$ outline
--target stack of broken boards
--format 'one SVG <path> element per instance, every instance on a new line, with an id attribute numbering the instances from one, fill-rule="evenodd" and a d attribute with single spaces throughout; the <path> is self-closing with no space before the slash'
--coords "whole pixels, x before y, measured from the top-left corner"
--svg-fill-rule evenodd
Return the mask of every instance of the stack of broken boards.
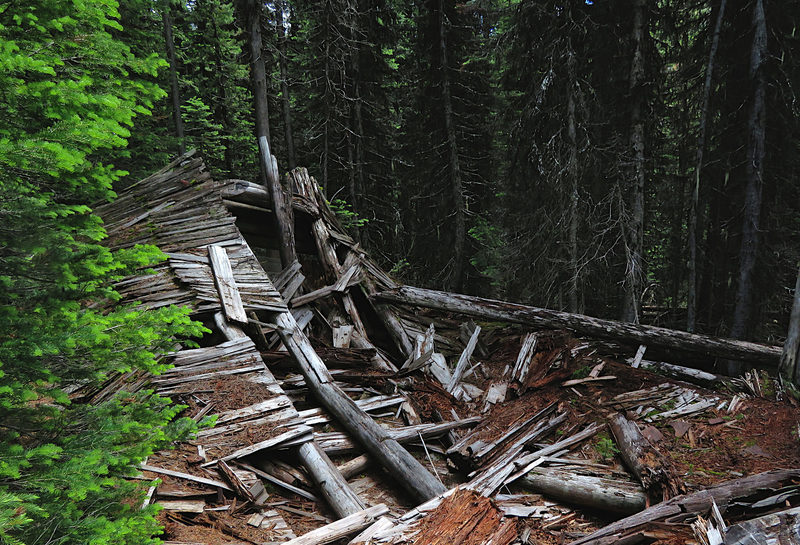
<path id="1" fill-rule="evenodd" d="M 613 544 L 660 543 L 799 543 L 800 459 L 793 431 L 800 420 L 798 409 L 749 395 L 712 391 L 638 369 L 609 356 L 626 348 L 574 337 L 567 331 L 538 331 L 472 322 L 462 317 L 373 300 L 373 294 L 398 287 L 340 226 L 314 181 L 303 168 L 289 173 L 299 261 L 285 268 L 274 265 L 274 220 L 264 188 L 241 180 L 213 181 L 199 158 L 190 153 L 120 193 L 116 202 L 95 208 L 106 224 L 112 249 L 156 243 L 169 259 L 116 286 L 126 302 L 150 308 L 183 304 L 212 331 L 193 348 L 179 346 L 162 358 L 172 367 L 157 378 L 133 372 L 72 393 L 75 400 L 100 404 L 122 391 L 153 390 L 187 407 L 182 414 L 204 424 L 195 438 L 149 457 L 139 476 L 148 492 L 145 504 L 160 503 L 166 542 L 173 545 L 237 543 L 489 544 L 532 543 Z M 380 423 L 390 440 L 400 442 L 438 483 L 423 501 L 389 467 L 382 467 L 340 420 L 319 404 L 314 388 L 297 369 L 291 339 L 307 336 L 326 367 L 320 373 L 354 402 L 351 409 Z M 337 482 L 350 511 L 331 505 L 330 482 Z M 309 466 L 309 451 L 321 453 L 322 479 Z M 765 423 L 770 443 L 745 435 Z"/>

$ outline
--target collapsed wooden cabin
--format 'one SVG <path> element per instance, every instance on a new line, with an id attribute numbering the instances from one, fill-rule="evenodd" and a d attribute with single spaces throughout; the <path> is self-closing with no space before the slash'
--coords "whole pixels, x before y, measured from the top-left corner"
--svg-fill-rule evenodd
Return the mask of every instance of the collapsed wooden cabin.
<path id="1" fill-rule="evenodd" d="M 286 175 L 292 191 L 297 262 L 281 267 L 268 194 L 262 186 L 241 180 L 214 181 L 192 152 L 121 192 L 116 202 L 95 208 L 106 224 L 112 249 L 155 243 L 169 256 L 165 262 L 117 284 L 124 302 L 146 306 L 185 305 L 210 329 L 197 348 L 179 348 L 163 357 L 173 367 L 157 378 L 133 373 L 113 378 L 100 389 L 75 391 L 74 398 L 97 403 L 118 391 L 150 388 L 188 407 L 183 413 L 199 422 L 213 416 L 216 422 L 176 449 L 157 453 L 142 466 L 141 479 L 153 481 L 147 500 L 161 503 L 167 543 L 381 543 L 700 543 L 746 543 L 753 532 L 799 535 L 793 506 L 800 496 L 800 470 L 766 471 L 780 466 L 797 467 L 800 458 L 789 430 L 768 446 L 734 444 L 770 416 L 774 426 L 798 426 L 798 410 L 763 400 L 764 380 L 755 372 L 735 391 L 707 390 L 720 376 L 679 365 L 644 360 L 644 343 L 703 354 L 771 362 L 781 350 L 772 347 L 637 326 L 397 285 L 340 226 L 313 179 L 303 168 Z M 719 444 L 735 465 L 726 467 L 709 451 Z"/>

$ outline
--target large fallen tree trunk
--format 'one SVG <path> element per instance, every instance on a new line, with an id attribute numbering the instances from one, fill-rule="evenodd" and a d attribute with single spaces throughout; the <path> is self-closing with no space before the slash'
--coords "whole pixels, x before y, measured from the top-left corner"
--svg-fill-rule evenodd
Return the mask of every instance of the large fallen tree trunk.
<path id="1" fill-rule="evenodd" d="M 603 319 L 501 301 L 407 286 L 378 293 L 372 297 L 380 300 L 464 314 L 480 318 L 522 324 L 534 327 L 568 329 L 580 334 L 600 338 L 611 339 L 700 354 L 711 357 L 740 360 L 777 366 L 781 353 L 781 347 L 689 333 L 682 331 Z"/>
<path id="2" fill-rule="evenodd" d="M 417 499 L 425 501 L 444 492 L 446 488 L 407 451 L 367 414 L 359 408 L 353 400 L 340 389 L 289 312 L 274 314 L 274 321 L 278 326 L 278 331 L 286 348 L 296 361 L 308 387 L 325 408 L 344 426 L 389 473 Z"/>
<path id="3" fill-rule="evenodd" d="M 692 494 L 682 495 L 615 522 L 589 535 L 573 541 L 569 545 L 601 544 L 608 545 L 627 543 L 625 536 L 650 523 L 661 522 L 678 515 L 681 521 L 691 521 L 692 515 L 707 515 L 714 501 L 724 513 L 728 505 L 735 502 L 739 508 L 748 508 L 751 513 L 757 505 L 757 500 L 775 495 L 775 491 L 793 484 L 800 476 L 800 470 L 775 470 L 721 483 Z M 764 502 L 771 506 L 773 502 Z"/>

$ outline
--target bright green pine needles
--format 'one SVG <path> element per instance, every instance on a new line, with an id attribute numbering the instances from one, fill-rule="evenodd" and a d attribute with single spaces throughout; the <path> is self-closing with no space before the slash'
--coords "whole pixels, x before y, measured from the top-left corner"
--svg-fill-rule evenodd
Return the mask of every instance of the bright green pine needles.
<path id="1" fill-rule="evenodd" d="M 151 311 L 119 307 L 107 313 L 87 309 L 88 302 L 117 300 L 109 282 L 163 257 L 157 249 L 141 247 L 114 254 L 98 244 L 105 235 L 100 219 L 92 215 L 87 203 L 112 198 L 111 183 L 122 174 L 100 160 L 105 150 L 125 145 L 134 116 L 147 113 L 162 91 L 142 76 L 153 75 L 164 63 L 156 57 L 138 59 L 113 35 L 120 30 L 115 0 L 35 0 L 23 2 L 0 1 L 0 299 L 0 542 L 14 544 L 147 544 L 158 531 L 153 508 L 140 510 L 141 486 L 125 480 L 146 455 L 193 430 L 191 420 L 175 420 L 177 409 L 152 393 L 124 394 L 98 405 L 71 404 L 63 390 L 74 384 L 99 382 L 117 372 L 139 369 L 154 373 L 163 370 L 157 359 L 180 338 L 201 334 L 202 326 L 191 321 L 184 310 L 173 308 Z"/>

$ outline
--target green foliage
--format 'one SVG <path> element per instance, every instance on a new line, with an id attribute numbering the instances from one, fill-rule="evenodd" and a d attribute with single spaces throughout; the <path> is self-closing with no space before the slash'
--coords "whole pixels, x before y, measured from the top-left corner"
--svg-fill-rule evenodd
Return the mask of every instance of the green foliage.
<path id="1" fill-rule="evenodd" d="M 96 405 L 73 403 L 67 393 L 77 386 L 98 384 L 114 374 L 133 370 L 156 373 L 165 369 L 161 357 L 177 339 L 202 333 L 202 326 L 191 321 L 184 309 L 166 308 L 155 311 L 120 306 L 107 313 L 96 309 L 118 299 L 109 283 L 164 257 L 153 247 L 137 247 L 113 253 L 98 243 L 106 236 L 101 221 L 91 213 L 90 202 L 113 198 L 112 183 L 125 173 L 99 160 L 101 153 L 125 145 L 134 117 L 145 113 L 163 93 L 142 78 L 153 76 L 163 63 L 155 55 L 139 59 L 113 35 L 120 31 L 116 2 L 52 2 L 0 3 L 0 200 L 3 220 L 0 224 L 0 535 L 2 543 L 48 544 L 147 544 L 158 530 L 152 509 L 138 510 L 141 485 L 127 479 L 145 456 L 192 431 L 194 424 L 188 420 L 174 420 L 180 408 L 149 392 L 122 394 Z"/>
<path id="2" fill-rule="evenodd" d="M 355 230 L 367 224 L 369 220 L 360 217 L 357 213 L 353 211 L 352 206 L 343 199 L 335 198 L 328 203 L 331 209 L 336 215 L 343 228 L 350 230 Z"/>
<path id="3" fill-rule="evenodd" d="M 620 452 L 613 439 L 604 434 L 600 434 L 597 438 L 594 449 L 603 460 L 610 460 Z"/>

